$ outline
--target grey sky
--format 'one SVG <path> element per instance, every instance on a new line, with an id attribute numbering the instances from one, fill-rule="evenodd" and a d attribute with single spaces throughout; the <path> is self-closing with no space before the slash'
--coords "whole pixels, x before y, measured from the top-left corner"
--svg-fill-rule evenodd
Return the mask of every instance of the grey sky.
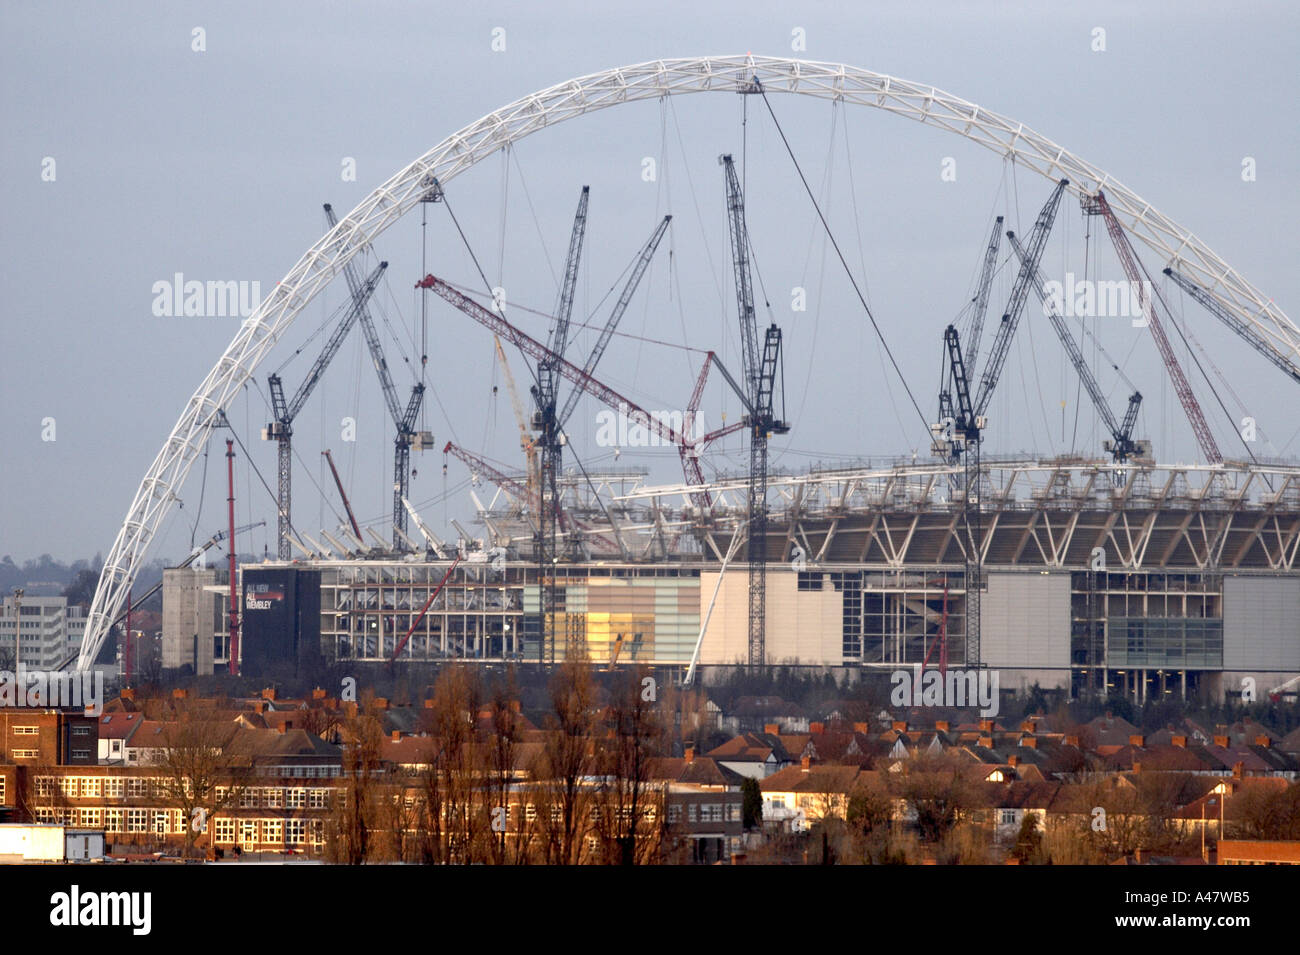
<path id="1" fill-rule="evenodd" d="M 1103 168 L 1206 242 L 1295 318 L 1300 312 L 1295 233 L 1300 124 L 1294 95 L 1300 15 L 1291 4 L 901 4 L 651 3 L 606 11 L 585 2 L 533 4 L 6 4 L 0 10 L 3 302 L 0 354 L 0 554 L 77 558 L 108 550 L 137 484 L 187 399 L 237 330 L 236 318 L 155 318 L 152 285 L 182 271 L 187 279 L 260 281 L 265 294 L 323 231 L 322 201 L 345 213 L 379 183 L 450 133 L 511 100 L 576 75 L 659 57 L 752 52 L 846 63 L 934 85 L 1026 124 Z M 591 223 L 578 311 L 589 314 L 664 212 L 674 213 L 672 277 L 665 245 L 622 326 L 630 334 L 726 351 L 736 348 L 718 153 L 741 151 L 741 98 L 712 94 L 604 110 L 521 141 L 507 167 L 495 156 L 451 184 L 451 199 L 485 268 L 518 305 L 549 310 L 579 186 L 592 184 Z M 779 96 L 773 103 L 856 271 L 864 267 L 872 306 L 925 414 L 933 415 L 942 330 L 965 302 L 992 214 L 1026 233 L 1051 184 L 957 137 L 873 111 Z M 769 121 L 750 103 L 747 168 L 750 221 L 762 277 L 788 341 L 786 395 L 795 430 L 774 448 L 776 466 L 923 451 L 925 438 L 828 249 Z M 391 494 L 391 432 L 359 335 L 347 342 L 296 431 L 295 524 L 311 530 L 338 520 L 319 500 L 320 450 L 333 448 L 360 516 L 382 523 Z M 517 434 L 486 331 L 431 299 L 428 429 L 516 466 Z M 1086 401 L 1074 433 L 1075 379 L 1041 321 L 1022 333 L 992 410 L 991 451 L 1094 449 L 1100 437 Z M 1258 452 L 1300 455 L 1294 386 L 1187 302 L 1190 324 L 1272 443 Z M 1120 319 L 1097 329 L 1148 398 L 1140 430 L 1166 461 L 1199 456 L 1152 346 Z M 619 338 L 600 375 L 652 409 L 682 407 L 701 355 Z M 259 440 L 266 380 L 343 300 L 339 282 L 306 310 L 230 415 L 267 482 L 274 482 L 274 447 Z M 224 525 L 224 438 L 216 435 L 200 514 L 200 461 L 150 555 L 183 556 L 195 520 L 200 540 Z M 391 264 L 381 309 L 411 355 L 420 249 L 418 216 L 408 216 L 376 244 Z M 468 473 L 435 451 L 417 460 L 413 496 L 433 525 L 469 511 L 465 491 L 438 500 Z M 456 282 L 479 284 L 441 208 L 429 220 L 429 269 Z M 1084 224 L 1073 202 L 1065 204 L 1043 268 L 1052 277 L 1083 270 Z M 272 502 L 239 455 L 239 521 L 268 520 L 240 549 L 274 551 Z M 610 463 L 595 443 L 597 406 L 584 401 L 569 428 L 585 462 Z M 681 479 L 675 452 L 623 453 L 664 483 Z M 710 427 L 738 409 L 714 383 L 703 406 Z M 1194 374 L 1221 445 L 1232 446 L 1230 426 Z M 318 336 L 282 374 L 296 388 L 321 341 Z M 1121 277 L 1108 244 L 1090 244 L 1100 277 Z M 383 326 L 400 392 L 412 382 Z M 790 312 L 791 287 L 809 289 L 809 311 Z M 545 321 L 518 308 L 511 314 L 541 338 Z M 341 442 L 338 420 L 357 418 L 358 441 Z M 743 461 L 736 441 L 713 464 L 735 468 Z M 641 181 L 644 156 L 662 162 L 656 183 Z M 356 158 L 357 182 L 340 180 L 343 157 Z M 940 163 L 955 157 L 958 181 L 941 182 Z M 1257 160 L 1257 182 L 1241 181 L 1244 156 Z M 791 53 L 793 28 L 806 30 L 807 52 Z M 1124 397 L 1113 375 L 1099 375 L 1120 408 Z M 1104 54 L 1089 49 L 1096 26 L 1107 30 Z M 206 52 L 191 51 L 192 28 L 206 30 Z M 56 159 L 57 179 L 42 182 L 43 157 Z M 506 52 L 490 49 L 496 26 L 506 28 Z M 55 418 L 56 441 L 42 440 L 43 419 Z M 516 354 L 511 363 L 522 390 L 528 373 Z"/>

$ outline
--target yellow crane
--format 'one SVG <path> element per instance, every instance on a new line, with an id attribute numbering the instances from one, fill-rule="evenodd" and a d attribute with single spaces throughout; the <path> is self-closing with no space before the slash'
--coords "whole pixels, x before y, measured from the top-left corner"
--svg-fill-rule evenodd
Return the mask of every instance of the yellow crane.
<path id="1" fill-rule="evenodd" d="M 505 356 L 498 336 L 494 336 L 495 347 L 498 360 L 501 366 L 513 409 L 520 432 L 520 443 L 526 457 L 526 482 L 530 507 L 534 506 L 538 491 L 537 472 L 537 441 L 530 429 L 516 387 L 514 379 Z"/>

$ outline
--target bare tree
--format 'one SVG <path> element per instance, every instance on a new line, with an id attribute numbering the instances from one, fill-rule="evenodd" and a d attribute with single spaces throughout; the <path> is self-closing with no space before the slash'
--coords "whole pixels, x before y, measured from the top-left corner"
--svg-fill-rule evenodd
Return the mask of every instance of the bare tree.
<path id="1" fill-rule="evenodd" d="M 199 837 L 206 831 L 217 813 L 237 803 L 253 769 L 248 755 L 227 750 L 238 731 L 236 726 L 218 719 L 211 703 L 186 697 L 175 701 L 171 719 L 163 724 L 161 754 L 155 758 L 154 765 L 164 772 L 161 795 L 168 805 L 180 810 L 185 834 L 184 852 L 187 857 L 195 854 Z"/>
<path id="2" fill-rule="evenodd" d="M 380 757 L 383 727 L 372 709 L 373 704 L 367 700 L 369 712 L 359 712 L 349 716 L 343 721 L 343 771 L 345 783 L 334 811 L 328 853 L 332 861 L 350 865 L 360 865 L 371 860 L 376 851 L 373 841 L 376 830 L 382 830 L 383 813 L 381 788 L 382 778 Z"/>
<path id="3" fill-rule="evenodd" d="M 585 839 L 591 827 L 592 792 L 585 781 L 594 774 L 596 763 L 592 738 L 595 696 L 589 662 L 575 659 L 566 661 L 554 673 L 550 685 L 553 711 L 546 738 L 541 766 L 549 811 L 541 823 L 547 861 L 552 864 L 573 865 L 584 861 Z"/>
<path id="4" fill-rule="evenodd" d="M 657 860 L 662 849 L 666 811 L 658 792 L 651 787 L 649 773 L 650 760 L 661 753 L 665 732 L 660 720 L 653 693 L 646 694 L 643 682 L 648 670 L 640 668 L 624 674 L 607 712 L 609 736 L 603 748 L 602 761 L 606 781 L 599 811 L 599 826 L 610 862 L 629 865 Z"/>

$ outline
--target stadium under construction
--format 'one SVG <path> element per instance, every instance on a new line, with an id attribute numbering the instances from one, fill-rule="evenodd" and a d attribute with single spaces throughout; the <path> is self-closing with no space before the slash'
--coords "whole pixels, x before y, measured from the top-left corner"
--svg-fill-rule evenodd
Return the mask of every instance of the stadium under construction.
<path id="1" fill-rule="evenodd" d="M 1174 343 L 1190 354 L 1189 334 L 1135 251 L 1135 239 L 1159 256 L 1169 281 L 1295 384 L 1300 381 L 1300 328 L 1195 237 L 1109 176 L 1021 125 L 936 90 L 846 66 L 750 56 L 658 61 L 580 78 L 523 99 L 463 129 L 395 176 L 341 220 L 326 206 L 329 231 L 262 303 L 192 399 L 139 489 L 107 561 L 90 612 L 79 665 L 89 665 L 113 628 L 141 557 L 180 485 L 260 362 L 306 304 L 340 273 L 349 293 L 316 363 L 287 398 L 278 369 L 267 381 L 273 419 L 261 433 L 278 448 L 277 556 L 224 571 L 178 567 L 164 576 L 164 666 L 249 673 L 307 662 L 548 664 L 581 657 L 603 667 L 648 665 L 700 680 L 717 667 L 801 666 L 857 675 L 917 668 L 996 669 L 1004 691 L 1038 686 L 1078 695 L 1122 693 L 1137 701 L 1292 692 L 1300 677 L 1300 464 L 1220 451 Z M 581 189 L 545 343 L 522 332 L 450 209 L 449 182 L 463 170 L 549 123 L 619 103 L 699 91 L 736 93 L 764 108 L 847 279 L 893 375 L 918 417 L 929 455 L 779 471 L 768 467 L 768 440 L 791 431 L 784 404 L 784 332 L 774 316 L 764 329 L 754 306 L 767 298 L 746 222 L 743 162 L 720 156 L 733 304 L 727 303 L 731 369 L 706 349 L 683 414 L 649 412 L 606 384 L 599 362 L 673 218 L 662 215 L 614 288 L 622 288 L 590 352 L 575 364 L 569 328 L 586 235 L 589 188 Z M 1051 193 L 1023 237 L 993 220 L 970 302 L 933 343 L 943 359 L 937 413 L 923 411 L 868 304 L 767 94 L 794 93 L 879 108 L 960 134 L 1052 183 Z M 293 422 L 354 324 L 362 329 L 395 431 L 391 514 L 378 531 L 356 520 L 332 456 L 328 462 L 348 520 L 313 537 L 292 522 Z M 523 467 L 511 469 L 448 441 L 444 466 L 468 469 L 478 525 L 444 541 L 410 501 L 411 453 L 435 447 L 424 425 L 428 308 L 491 332 L 519 428 Z M 1200 463 L 1164 464 L 1135 432 L 1143 396 L 1078 313 L 1042 271 L 1047 240 L 1066 195 L 1109 241 L 1126 281 L 1093 283 L 1151 342 L 1201 453 Z M 1023 315 L 1041 307 L 1107 440 L 1087 455 L 1015 458 L 984 453 L 989 407 Z M 421 223 L 441 204 L 486 287 L 460 285 L 423 270 L 416 278 L 421 349 L 409 398 L 397 392 L 369 304 L 389 264 L 361 270 L 375 238 L 405 213 L 420 209 Z M 595 400 L 643 439 L 612 443 L 663 446 L 681 456 L 681 483 L 650 483 L 647 470 L 584 466 L 565 429 L 580 396 Z M 707 434 L 696 426 L 702 393 L 711 384 L 744 409 L 739 421 Z M 713 442 L 742 434 L 749 466 L 739 473 L 701 464 Z M 519 352 L 533 381 L 528 414 L 515 391 L 503 345 Z M 1013 276 L 1004 301 L 990 302 L 996 274 Z M 233 464 L 229 463 L 228 537 L 235 537 Z M 1115 388 L 1127 395 L 1127 410 L 1111 408 Z M 1093 365 L 1117 376 L 1103 389 Z"/>
<path id="2" fill-rule="evenodd" d="M 1003 688 L 1068 688 L 1074 695 L 1116 689 L 1142 701 L 1161 695 L 1240 693 L 1246 676 L 1264 693 L 1300 673 L 1300 566 L 1300 469 L 1237 465 L 1186 467 L 1061 460 L 985 462 L 978 666 L 999 668 Z M 715 504 L 705 516 L 689 500 L 699 487 L 645 487 L 634 473 L 590 475 L 610 496 L 605 508 L 616 523 L 598 526 L 604 512 L 566 481 L 565 510 L 586 524 L 573 559 L 554 563 L 555 610 L 543 628 L 531 524 L 524 504 L 501 492 L 481 514 L 485 537 L 448 545 L 431 539 L 423 555 L 375 553 L 249 565 L 243 571 L 243 621 L 249 649 L 299 577 L 318 590 L 319 618 L 304 622 L 329 660 L 547 662 L 581 654 L 595 663 L 680 668 L 747 664 L 747 564 L 726 559 L 744 522 L 744 479 L 707 486 Z M 852 670 L 968 665 L 966 552 L 947 466 L 908 464 L 773 477 L 766 612 L 766 663 Z M 224 663 L 224 588 L 212 585 L 214 650 L 208 665 Z M 199 578 L 173 571 L 166 603 Z M 455 564 L 434 551 L 467 555 Z"/>

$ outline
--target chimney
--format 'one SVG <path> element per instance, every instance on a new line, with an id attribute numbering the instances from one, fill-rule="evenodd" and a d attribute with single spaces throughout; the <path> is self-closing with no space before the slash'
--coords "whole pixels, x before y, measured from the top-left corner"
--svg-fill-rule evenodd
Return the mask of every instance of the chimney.
<path id="1" fill-rule="evenodd" d="M 981 733 L 990 733 L 994 732 L 995 720 L 986 718 L 979 721 L 979 729 Z"/>
<path id="2" fill-rule="evenodd" d="M 938 732 L 942 732 L 946 733 L 950 731 L 950 722 L 947 720 L 935 720 L 935 730 Z"/>
<path id="3" fill-rule="evenodd" d="M 1145 739 L 1144 735 L 1139 734 L 1135 734 L 1129 736 L 1129 745 L 1138 748 L 1143 748 L 1145 745 Z"/>
<path id="4" fill-rule="evenodd" d="M 1032 734 L 1035 730 L 1035 723 L 1031 720 L 1027 720 L 1022 723 L 1021 730 L 1023 733 Z"/>
<path id="5" fill-rule="evenodd" d="M 810 771 L 811 761 L 811 757 L 806 755 L 801 758 L 801 765 L 802 771 L 806 773 Z"/>
<path id="6" fill-rule="evenodd" d="M 1233 778 L 1239 780 L 1243 778 L 1244 774 L 1244 763 L 1240 761 L 1233 764 Z"/>
<path id="7" fill-rule="evenodd" d="M 254 705 L 254 711 L 259 714 L 267 712 L 269 705 L 265 700 L 257 700 Z"/>
<path id="8" fill-rule="evenodd" d="M 764 724 L 763 733 L 770 735 L 779 735 L 780 731 L 779 724 L 773 723 Z"/>
<path id="9" fill-rule="evenodd" d="M 1134 760 L 1132 766 L 1132 772 L 1136 774 L 1141 773 L 1142 769 L 1142 764 L 1140 760 Z"/>
<path id="10" fill-rule="evenodd" d="M 825 732 L 825 727 L 823 722 L 810 722 L 809 732 L 812 734 L 820 734 Z"/>
<path id="11" fill-rule="evenodd" d="M 1019 744 L 1023 747 L 1031 749 L 1037 749 L 1037 738 L 1031 735 L 1022 737 Z"/>
<path id="12" fill-rule="evenodd" d="M 279 735 L 285 735 L 289 728 L 287 723 L 280 723 L 277 727 L 277 731 Z"/>
<path id="13" fill-rule="evenodd" d="M 385 698 L 375 698 L 374 705 L 377 709 L 386 710 L 389 708 L 389 701 Z"/>
<path id="14" fill-rule="evenodd" d="M 1271 738 L 1262 734 L 1255 737 L 1254 745 L 1264 748 L 1270 748 L 1271 744 Z"/>
<path id="15" fill-rule="evenodd" d="M 684 757 L 686 764 L 692 764 L 695 757 L 695 750 L 693 746 L 685 748 Z"/>
<path id="16" fill-rule="evenodd" d="M 272 687 L 266 687 L 261 693 L 261 697 L 269 701 L 274 701 L 276 698 L 276 690 Z"/>
<path id="17" fill-rule="evenodd" d="M 1172 746 L 1179 748 L 1186 748 L 1188 740 L 1187 735 L 1173 735 L 1171 741 Z"/>
<path id="18" fill-rule="evenodd" d="M 1019 764 L 1019 757 L 1016 755 L 1010 755 L 1008 758 L 1008 765 L 1013 768 L 1017 767 Z"/>
<path id="19" fill-rule="evenodd" d="M 134 701 L 135 697 L 135 692 L 133 688 L 123 688 L 120 692 L 120 698 L 123 700 L 129 700 Z"/>
<path id="20" fill-rule="evenodd" d="M 980 735 L 978 739 L 978 745 L 982 747 L 989 748 L 993 748 L 993 739 L 991 735 Z"/>
<path id="21" fill-rule="evenodd" d="M 177 688 L 172 690 L 172 695 L 174 699 L 185 699 L 188 694 L 188 690 L 181 688 Z"/>
<path id="22" fill-rule="evenodd" d="M 394 742 L 398 742 L 401 738 L 401 734 L 400 730 L 395 729 L 391 731 L 391 740 Z"/>
<path id="23" fill-rule="evenodd" d="M 423 700 L 423 705 L 424 709 L 433 709 L 435 705 L 435 700 L 431 698 Z"/>
<path id="24" fill-rule="evenodd" d="M 355 718 L 357 714 L 358 706 L 355 701 L 344 701 L 343 706 L 345 714 L 349 717 Z"/>
<path id="25" fill-rule="evenodd" d="M 311 698 L 314 700 L 324 700 L 327 695 L 326 691 L 323 688 L 317 687 L 312 690 Z"/>
<path id="26" fill-rule="evenodd" d="M 909 727 L 907 720 L 895 720 L 891 722 L 891 730 L 901 733 L 906 733 Z"/>
<path id="27" fill-rule="evenodd" d="M 869 732 L 869 724 L 865 722 L 857 722 L 853 723 L 854 733 L 861 733 L 865 734 Z"/>
<path id="28" fill-rule="evenodd" d="M 1066 735 L 1064 738 L 1064 744 L 1076 748 L 1080 748 L 1080 738 L 1076 735 Z"/>
<path id="29" fill-rule="evenodd" d="M 1213 744 L 1218 747 L 1227 748 L 1229 745 L 1229 738 L 1225 735 L 1217 735 L 1213 737 Z"/>

